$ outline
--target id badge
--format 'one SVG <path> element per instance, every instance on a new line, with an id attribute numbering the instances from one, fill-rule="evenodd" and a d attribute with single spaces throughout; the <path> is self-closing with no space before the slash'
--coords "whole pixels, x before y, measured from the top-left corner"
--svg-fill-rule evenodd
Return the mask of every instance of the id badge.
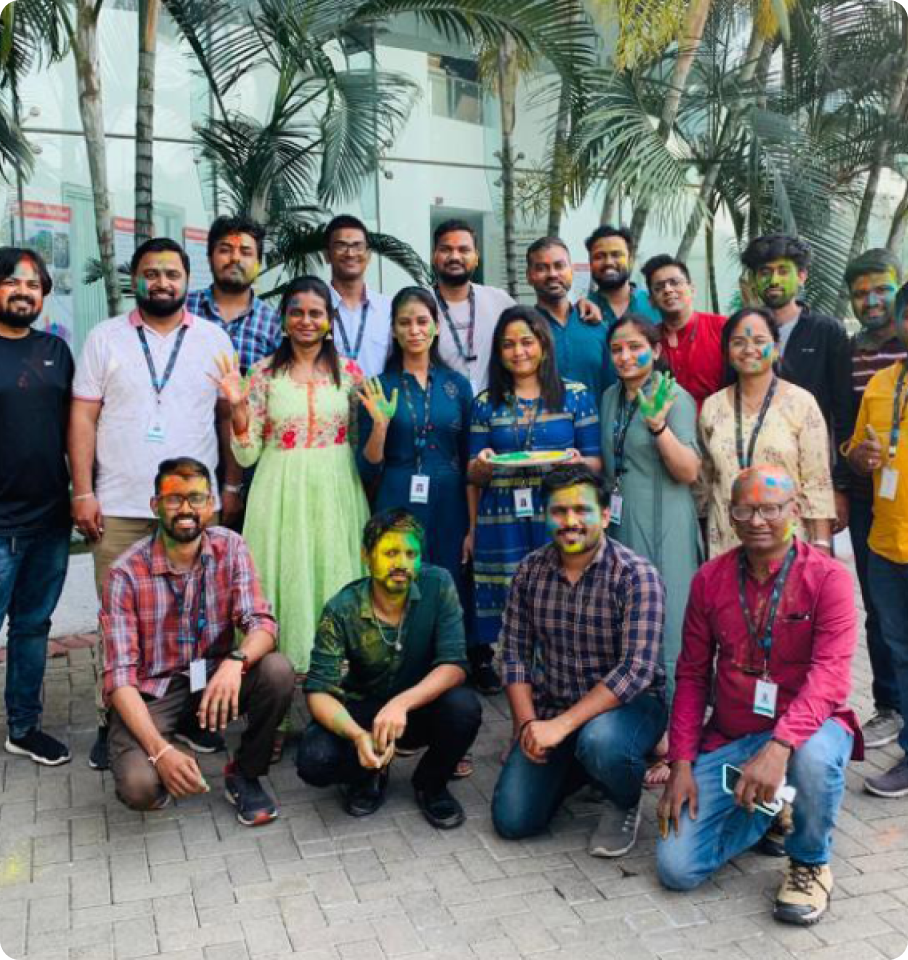
<path id="1" fill-rule="evenodd" d="M 149 420 L 146 436 L 146 441 L 153 443 L 163 443 L 165 440 L 165 433 L 163 424 L 160 418 L 159 412 L 156 411 Z"/>
<path id="2" fill-rule="evenodd" d="M 205 659 L 197 659 L 190 662 L 190 689 L 191 693 L 195 693 L 205 689 L 207 682 L 207 663 Z"/>
<path id="3" fill-rule="evenodd" d="M 410 502 L 416 504 L 427 504 L 429 500 L 430 477 L 423 475 L 413 475 L 411 478 L 410 495 Z"/>
<path id="4" fill-rule="evenodd" d="M 772 681 L 760 678 L 756 684 L 753 711 L 757 715 L 769 718 L 775 718 L 778 689 L 778 685 Z"/>
<path id="5" fill-rule="evenodd" d="M 532 489 L 528 488 L 514 489 L 515 513 L 517 518 L 527 518 L 532 519 L 534 514 L 532 494 Z"/>
<path id="6" fill-rule="evenodd" d="M 896 499 L 896 495 L 899 479 L 899 471 L 891 467 L 884 467 L 881 472 L 879 490 L 878 494 L 880 498 L 892 501 Z"/>
<path id="7" fill-rule="evenodd" d="M 609 506 L 610 512 L 610 525 L 618 526 L 621 524 L 623 509 L 623 497 L 617 493 L 613 493 L 610 497 L 610 502 Z"/>

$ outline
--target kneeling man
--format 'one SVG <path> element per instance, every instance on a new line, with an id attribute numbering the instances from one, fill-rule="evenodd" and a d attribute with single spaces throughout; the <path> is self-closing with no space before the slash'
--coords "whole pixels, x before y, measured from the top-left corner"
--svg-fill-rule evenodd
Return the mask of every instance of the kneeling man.
<path id="1" fill-rule="evenodd" d="M 788 873 L 775 901 L 775 919 L 801 925 L 817 922 L 826 910 L 833 883 L 829 862 L 832 836 L 845 788 L 845 768 L 854 750 L 856 760 L 862 757 L 862 743 L 855 713 L 846 708 L 856 636 L 854 588 L 847 568 L 791 534 L 798 508 L 795 482 L 779 468 L 757 466 L 743 471 L 734 482 L 730 518 L 743 545 L 703 565 L 693 580 L 678 663 L 669 738 L 671 774 L 658 808 L 663 839 L 657 847 L 658 874 L 664 886 L 683 891 L 697 886 L 732 858 L 762 840 L 773 822 L 772 811 L 784 782 L 793 790 L 793 828 L 783 843 L 789 859 Z M 715 688 L 713 712 L 705 728 L 703 722 L 710 693 Z"/>
<path id="2" fill-rule="evenodd" d="M 454 582 L 446 569 L 422 563 L 424 532 L 416 518 L 404 509 L 382 511 L 370 519 L 363 534 L 363 556 L 371 575 L 348 585 L 327 603 L 318 628 L 305 685 L 312 722 L 301 740 L 296 761 L 300 778 L 313 786 L 344 785 L 344 808 L 352 817 L 372 814 L 382 805 L 395 746 L 408 749 L 428 746 L 412 777 L 417 802 L 427 820 L 436 828 L 449 829 L 464 823 L 463 810 L 446 786 L 475 739 L 481 722 L 481 707 L 474 691 L 463 687 L 467 666 L 462 612 Z"/>
<path id="3" fill-rule="evenodd" d="M 501 630 L 504 674 L 516 738 L 495 789 L 492 810 L 495 828 L 504 838 L 519 839 L 543 832 L 565 796 L 590 782 L 606 794 L 606 810 L 589 846 L 593 856 L 618 857 L 634 846 L 640 819 L 639 804 L 647 757 L 661 738 L 666 724 L 662 654 L 664 587 L 656 569 L 646 560 L 604 536 L 610 515 L 598 478 L 584 465 L 557 467 L 543 481 L 546 516 L 553 543 L 529 554 L 519 566 L 511 587 Z"/>
<path id="4" fill-rule="evenodd" d="M 277 806 L 258 781 L 268 771 L 273 735 L 290 705 L 295 677 L 288 660 L 274 650 L 277 627 L 262 594 L 248 549 L 241 536 L 223 527 L 205 528 L 214 511 L 210 473 L 203 463 L 188 457 L 163 461 L 159 466 L 151 506 L 159 521 L 156 533 L 137 542 L 112 565 L 103 592 L 100 622 L 104 654 L 103 685 L 106 702 L 113 708 L 109 738 L 110 765 L 119 799 L 136 810 L 162 809 L 170 799 L 209 791 L 195 759 L 173 745 L 173 736 L 193 711 L 202 729 L 224 730 L 228 722 L 245 713 L 248 722 L 235 758 L 225 769 L 225 790 L 240 823 L 251 826 L 267 823 L 277 816 Z M 233 642 L 237 633 L 243 636 L 238 649 Z"/>

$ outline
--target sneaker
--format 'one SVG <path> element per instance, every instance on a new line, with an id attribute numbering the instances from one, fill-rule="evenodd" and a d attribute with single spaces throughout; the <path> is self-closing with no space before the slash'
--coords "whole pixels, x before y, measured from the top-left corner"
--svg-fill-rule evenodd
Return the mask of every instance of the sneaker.
<path id="1" fill-rule="evenodd" d="M 908 795 L 908 756 L 904 758 L 886 772 L 878 776 L 865 778 L 864 787 L 867 792 L 880 797 L 889 798 L 898 798 Z"/>
<path id="2" fill-rule="evenodd" d="M 458 827 L 465 821 L 465 816 L 462 806 L 451 794 L 446 787 L 442 787 L 439 791 L 431 792 L 415 787 L 415 796 L 417 804 L 428 822 L 438 829 L 446 830 Z"/>
<path id="3" fill-rule="evenodd" d="M 278 816 L 277 806 L 261 785 L 259 778 L 245 778 L 239 771 L 234 760 L 224 768 L 225 780 L 225 797 L 236 809 L 237 820 L 242 824 L 248 826 L 259 826 L 270 822 Z"/>
<path id="4" fill-rule="evenodd" d="M 786 839 L 793 829 L 793 814 L 791 804 L 785 803 L 782 809 L 772 820 L 768 830 L 757 844 L 756 849 L 765 856 L 780 858 L 787 856 L 785 845 Z"/>
<path id="5" fill-rule="evenodd" d="M 605 810 L 590 841 L 589 852 L 590 856 L 610 858 L 622 856 L 632 849 L 636 841 L 641 815 L 639 804 L 629 809 L 622 809 L 605 800 Z"/>
<path id="6" fill-rule="evenodd" d="M 225 738 L 215 731 L 204 730 L 199 726 L 196 715 L 192 713 L 186 720 L 182 721 L 173 738 L 190 747 L 195 753 L 210 754 L 226 750 Z"/>
<path id="7" fill-rule="evenodd" d="M 490 696 L 500 693 L 502 689 L 502 682 L 498 673 L 491 662 L 488 662 L 475 665 L 472 672 L 472 685 L 481 695 Z"/>
<path id="8" fill-rule="evenodd" d="M 809 925 L 817 922 L 827 910 L 833 886 L 833 877 L 829 864 L 809 865 L 791 859 L 784 881 L 777 894 L 774 906 L 773 916 L 777 921 L 799 925 Z"/>
<path id="9" fill-rule="evenodd" d="M 868 722 L 862 726 L 865 748 L 878 748 L 893 742 L 897 739 L 902 727 L 902 718 L 896 710 L 889 708 L 878 708 Z"/>
<path id="10" fill-rule="evenodd" d="M 67 763 L 71 760 L 71 755 L 66 745 L 36 728 L 32 728 L 21 737 L 14 737 L 9 734 L 6 740 L 5 748 L 8 753 L 28 757 L 37 763 L 48 766 L 55 766 Z"/>
<path id="11" fill-rule="evenodd" d="M 91 769 L 102 771 L 109 769 L 109 760 L 108 737 L 109 727 L 98 727 L 97 736 L 89 755 L 88 763 Z"/>
<path id="12" fill-rule="evenodd" d="M 384 803 L 390 768 L 387 766 L 382 769 L 371 774 L 364 779 L 344 786 L 342 790 L 343 802 L 343 808 L 348 815 L 355 817 L 362 817 L 374 814 Z"/>

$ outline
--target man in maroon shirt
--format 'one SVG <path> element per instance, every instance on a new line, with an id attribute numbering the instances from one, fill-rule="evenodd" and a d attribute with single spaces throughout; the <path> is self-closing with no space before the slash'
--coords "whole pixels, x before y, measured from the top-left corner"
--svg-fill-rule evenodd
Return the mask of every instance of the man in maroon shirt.
<path id="1" fill-rule="evenodd" d="M 693 396 L 699 410 L 707 397 L 718 391 L 723 384 L 724 367 L 721 340 L 722 330 L 727 318 L 721 315 L 699 312 L 693 309 L 694 290 L 688 267 L 684 262 L 663 254 L 651 258 L 642 268 L 652 302 L 662 318 L 662 354 L 679 384 Z"/>
<path id="2" fill-rule="evenodd" d="M 862 744 L 857 718 L 845 705 L 851 686 L 851 663 L 856 643 L 856 615 L 851 578 L 844 566 L 790 534 L 798 510 L 794 480 L 778 468 L 756 466 L 741 472 L 732 490 L 731 518 L 742 545 L 703 565 L 691 584 L 669 733 L 671 774 L 658 808 L 662 841 L 656 850 L 659 879 L 670 889 L 687 890 L 699 885 L 730 859 L 759 842 L 771 826 L 773 817 L 759 808 L 774 801 L 786 780 L 794 788 L 793 829 L 784 842 L 790 865 L 775 902 L 774 917 L 783 922 L 805 925 L 818 921 L 827 908 L 833 880 L 829 864 L 831 839 L 845 787 L 845 768 L 850 758 L 862 759 Z M 714 710 L 705 726 L 703 721 L 715 678 Z M 729 767 L 741 771 L 733 790 L 731 786 Z"/>

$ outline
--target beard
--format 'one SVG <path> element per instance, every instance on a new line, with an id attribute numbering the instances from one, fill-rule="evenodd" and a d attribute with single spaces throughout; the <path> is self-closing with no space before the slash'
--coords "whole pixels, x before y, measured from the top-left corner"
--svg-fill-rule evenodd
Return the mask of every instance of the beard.
<path id="1" fill-rule="evenodd" d="M 171 316 L 181 310 L 187 298 L 186 291 L 176 297 L 147 297 L 136 294 L 136 303 L 141 311 L 155 317 L 161 318 Z"/>
<path id="2" fill-rule="evenodd" d="M 436 271 L 439 280 L 448 286 L 457 287 L 467 285 L 471 280 L 476 270 L 466 270 L 456 273 L 450 273 L 438 267 Z"/>
<path id="3" fill-rule="evenodd" d="M 630 272 L 626 270 L 620 270 L 603 274 L 601 278 L 595 278 L 600 290 L 613 290 L 618 289 L 625 285 L 630 279 Z"/>
<path id="4" fill-rule="evenodd" d="M 243 270 L 233 271 L 228 269 L 223 271 L 221 275 L 215 275 L 214 280 L 215 286 L 226 293 L 235 294 L 243 293 L 251 288 L 252 282 Z"/>
<path id="5" fill-rule="evenodd" d="M 29 299 L 22 297 L 13 297 L 7 303 L 5 308 L 0 310 L 0 323 L 14 329 L 25 329 L 37 320 L 43 310 L 43 304 L 39 306 Z M 16 303 L 29 306 L 30 310 L 26 313 L 11 309 Z"/>
<path id="6" fill-rule="evenodd" d="M 862 328 L 868 331 L 874 331 L 882 329 L 889 325 L 893 321 L 888 312 L 877 316 L 861 316 L 858 318 Z"/>
<path id="7" fill-rule="evenodd" d="M 175 542 L 183 544 L 190 543 L 199 537 L 202 531 L 202 524 L 200 516 L 197 514 L 176 516 L 171 521 L 162 520 L 161 522 L 167 535 Z M 192 527 L 178 527 L 176 522 L 190 519 L 194 522 Z"/>

